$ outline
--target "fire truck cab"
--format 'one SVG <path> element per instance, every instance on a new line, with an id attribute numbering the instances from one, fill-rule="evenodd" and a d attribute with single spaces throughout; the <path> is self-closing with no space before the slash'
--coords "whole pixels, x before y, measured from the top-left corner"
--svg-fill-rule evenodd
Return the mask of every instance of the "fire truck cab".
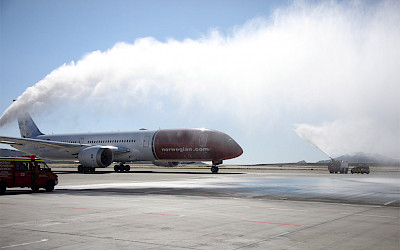
<path id="1" fill-rule="evenodd" d="M 43 160 L 39 159 L 34 155 L 29 156 L 13 157 L 0 157 L 0 194 L 5 194 L 6 188 L 17 187 L 30 187 L 33 192 L 37 192 L 40 188 L 44 188 L 48 192 L 54 191 L 54 186 L 58 184 L 58 176 L 52 172 L 50 168 L 46 164 Z"/>

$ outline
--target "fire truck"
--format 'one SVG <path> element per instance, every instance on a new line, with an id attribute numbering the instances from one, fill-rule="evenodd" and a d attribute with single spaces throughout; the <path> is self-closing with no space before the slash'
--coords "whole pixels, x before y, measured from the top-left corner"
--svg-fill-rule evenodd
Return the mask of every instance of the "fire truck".
<path id="1" fill-rule="evenodd" d="M 38 192 L 39 188 L 44 188 L 47 192 L 51 192 L 58 183 L 58 176 L 52 172 L 50 168 L 46 164 L 43 160 L 39 159 L 34 155 L 28 155 L 30 156 L 12 157 L 0 157 L 0 194 L 5 194 L 6 188 L 17 187 L 30 187 L 33 192 Z"/>
<path id="2" fill-rule="evenodd" d="M 328 164 L 328 169 L 331 174 L 333 173 L 337 173 L 346 174 L 348 173 L 348 163 L 342 160 L 343 161 L 338 161 L 331 158 L 331 160 Z"/>

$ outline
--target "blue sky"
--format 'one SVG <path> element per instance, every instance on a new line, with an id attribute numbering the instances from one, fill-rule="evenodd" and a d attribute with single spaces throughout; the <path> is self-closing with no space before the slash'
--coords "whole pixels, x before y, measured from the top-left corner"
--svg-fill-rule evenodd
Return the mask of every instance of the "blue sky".
<path id="1" fill-rule="evenodd" d="M 307 161 L 314 162 L 328 157 L 305 140 L 311 141 L 333 156 L 360 151 L 385 154 L 384 150 L 355 145 L 342 145 L 341 141 L 357 131 L 367 131 L 374 136 L 364 138 L 364 133 L 357 137 L 365 145 L 379 138 L 394 138 L 378 148 L 396 148 L 398 119 L 392 119 L 399 107 L 394 103 L 393 113 L 380 111 L 393 107 L 394 97 L 377 87 L 385 75 L 388 89 L 399 88 L 394 84 L 398 79 L 391 66 L 380 69 L 363 61 L 376 61 L 383 56 L 396 54 L 399 30 L 389 25 L 397 22 L 399 5 L 394 1 L 372 1 L 367 4 L 317 1 L 305 2 L 277 1 L 24 1 L 1 0 L 0 110 L 4 112 L 15 98 L 50 75 L 42 85 L 51 86 L 56 96 L 43 95 L 31 103 L 33 117 L 43 133 L 55 133 L 135 130 L 144 127 L 150 128 L 204 127 L 225 131 L 241 144 L 245 152 L 243 156 L 228 163 L 257 163 Z M 386 102 L 376 105 L 375 100 L 359 107 L 359 101 L 371 93 L 388 97 Z M 0 135 L 19 136 L 16 121 L 0 127 Z M 129 72 L 105 74 L 113 70 L 118 71 L 127 64 Z M 383 65 L 397 64 L 396 58 L 389 57 Z M 381 30 L 385 34 L 381 40 L 374 40 Z M 74 81 L 68 82 L 67 72 L 72 72 Z M 95 74 L 96 82 L 90 82 L 88 74 Z M 346 100 L 347 104 L 339 101 L 331 103 L 330 98 Z M 375 68 L 375 74 L 369 75 L 370 68 Z M 71 98 L 78 92 L 82 92 L 82 96 Z M 152 58 L 154 63 L 148 64 L 147 58 Z M 80 79 L 82 85 L 77 86 L 76 79 Z M 393 157 L 395 153 L 391 151 L 386 154 Z M 95 68 L 88 72 L 82 68 Z M 64 94 L 58 91 L 65 87 Z M 90 91 L 85 93 L 82 86 Z M 121 76 L 124 80 L 114 80 Z"/>
<path id="2" fill-rule="evenodd" d="M 203 36 L 212 28 L 228 31 L 252 18 L 260 16 L 267 16 L 278 6 L 282 5 L 286 1 L 150 1 L 130 1 L 122 0 L 110 1 L 95 0 L 81 1 L 77 0 L 67 1 L 59 1 L 39 0 L 35 1 L 23 0 L 16 1 L 10 0 L 2 0 L 0 9 L 1 40 L 0 75 L 1 93 L 0 107 L 3 111 L 9 106 L 11 101 L 17 97 L 28 87 L 33 85 L 57 67 L 74 60 L 78 60 L 86 54 L 96 50 L 104 51 L 110 48 L 117 42 L 132 42 L 141 37 L 153 37 L 161 41 L 171 38 L 177 39 L 196 38 Z"/>
<path id="3" fill-rule="evenodd" d="M 25 88 L 34 84 L 54 69 L 67 62 L 80 59 L 83 55 L 96 50 L 105 50 L 110 48 L 117 42 L 132 42 L 138 38 L 150 36 L 162 41 L 171 38 L 179 39 L 190 38 L 196 38 L 205 34 L 212 28 L 217 28 L 226 31 L 252 18 L 260 16 L 269 16 L 270 12 L 285 1 L 172 1 L 126 1 L 122 0 L 110 1 L 93 0 L 83 1 L 76 0 L 68 1 L 55 1 L 41 0 L 35 1 L 23 0 L 15 1 L 1 0 L 1 87 L 18 96 Z M 9 105 L 2 97 L 1 104 L 3 109 Z"/>

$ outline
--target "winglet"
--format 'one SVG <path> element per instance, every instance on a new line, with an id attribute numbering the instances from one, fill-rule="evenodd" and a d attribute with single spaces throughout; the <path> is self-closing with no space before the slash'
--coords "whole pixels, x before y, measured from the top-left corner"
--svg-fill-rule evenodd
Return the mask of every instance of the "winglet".
<path id="1" fill-rule="evenodd" d="M 34 122 L 31 117 L 28 113 L 23 113 L 25 114 L 20 114 L 18 117 L 18 121 L 20 132 L 22 138 L 34 138 L 40 135 L 43 135 Z"/>

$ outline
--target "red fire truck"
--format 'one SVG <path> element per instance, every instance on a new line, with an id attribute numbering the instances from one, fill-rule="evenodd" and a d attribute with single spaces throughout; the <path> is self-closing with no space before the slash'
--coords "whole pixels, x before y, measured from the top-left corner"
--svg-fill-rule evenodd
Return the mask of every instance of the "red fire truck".
<path id="1" fill-rule="evenodd" d="M 30 187 L 33 192 L 37 192 L 39 188 L 43 188 L 47 191 L 50 192 L 54 190 L 54 186 L 58 184 L 58 176 L 52 172 L 50 168 L 46 164 L 43 160 L 39 159 L 34 155 L 28 155 L 30 156 L 12 157 L 0 157 L 0 194 L 5 194 L 6 188 L 17 187 Z"/>

